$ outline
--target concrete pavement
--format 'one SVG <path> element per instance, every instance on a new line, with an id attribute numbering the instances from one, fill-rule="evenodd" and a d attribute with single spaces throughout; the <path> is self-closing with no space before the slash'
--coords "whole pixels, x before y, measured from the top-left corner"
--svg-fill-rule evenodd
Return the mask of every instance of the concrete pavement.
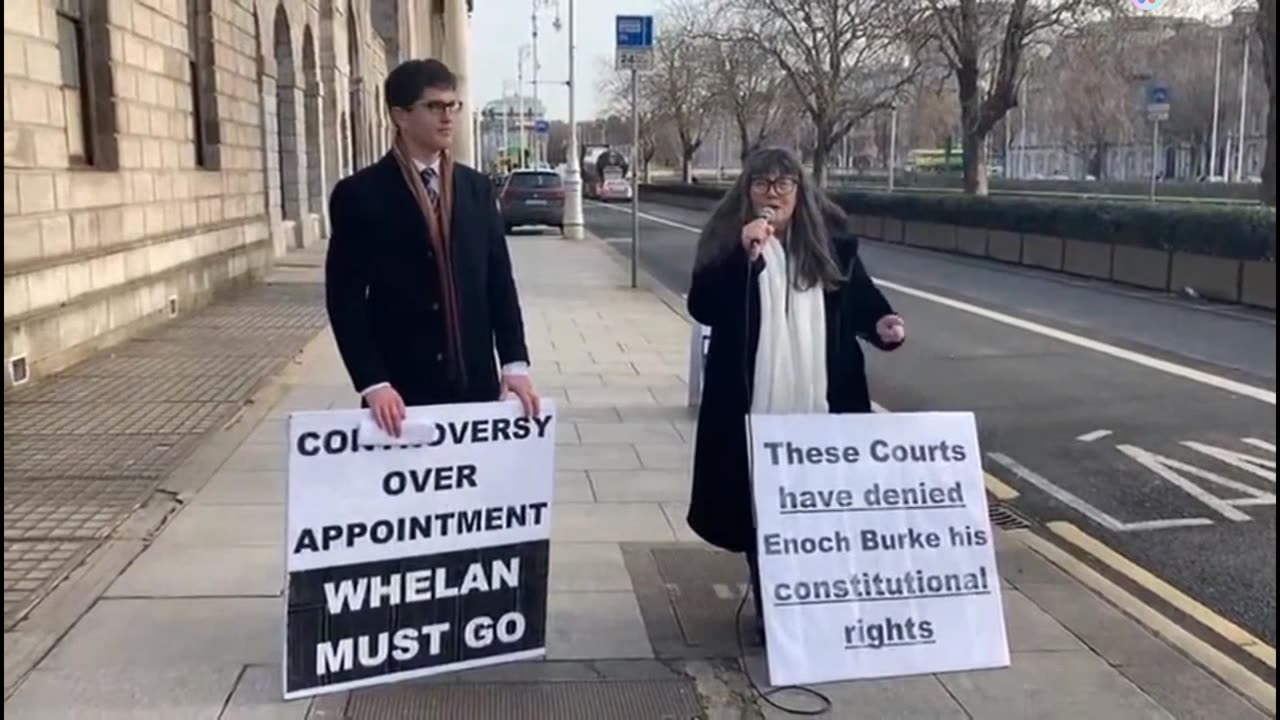
<path id="1" fill-rule="evenodd" d="M 184 507 L 7 696 L 4 709 L 14 718 L 83 718 L 248 719 L 425 717 L 548 718 L 655 717 L 768 718 L 784 716 L 757 703 L 731 654 L 674 651 L 671 643 L 657 642 L 653 619 L 668 611 L 689 622 L 683 637 L 695 636 L 696 622 L 721 623 L 737 604 L 732 596 L 700 615 L 674 600 L 653 604 L 668 592 L 629 560 L 679 551 L 713 564 L 722 559 L 697 541 L 683 522 L 693 421 L 685 406 L 688 324 L 652 292 L 625 290 L 626 272 L 602 244 L 525 236 L 512 238 L 538 387 L 561 404 L 554 517 L 548 659 L 288 704 L 279 701 L 283 570 L 284 420 L 292 410 L 352 406 L 356 402 L 327 331 L 315 338 L 283 377 L 284 393 L 200 480 L 181 492 Z M 830 717 L 974 718 L 1260 718 L 1266 715 L 1034 551 L 1034 539 L 1021 532 L 1001 534 L 997 547 L 1013 656 L 1011 669 L 822 687 L 835 703 Z M 757 655 L 747 661 L 756 677 L 765 677 Z M 671 598 L 703 589 L 678 585 Z"/>

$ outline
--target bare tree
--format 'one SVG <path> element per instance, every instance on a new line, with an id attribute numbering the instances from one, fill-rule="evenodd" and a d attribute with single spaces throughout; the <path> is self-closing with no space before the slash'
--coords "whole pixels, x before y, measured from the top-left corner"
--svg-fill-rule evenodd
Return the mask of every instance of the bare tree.
<path id="1" fill-rule="evenodd" d="M 658 95 L 653 86 L 653 73 L 638 73 L 636 93 L 639 144 L 636 150 L 637 166 L 631 171 L 639 173 L 647 183 L 650 177 L 651 164 L 658 154 L 665 127 L 671 123 L 669 117 L 661 108 Z M 620 129 L 626 140 L 618 145 L 629 148 L 631 144 L 631 75 L 629 71 L 616 71 L 611 64 L 602 74 L 598 89 L 606 99 L 610 115 L 606 121 L 610 131 L 610 145 Z"/>
<path id="2" fill-rule="evenodd" d="M 1077 37 L 1067 39 L 1059 44 L 1049 65 L 1052 69 L 1050 84 L 1058 89 L 1052 96 L 1064 130 L 1064 145 L 1083 161 L 1086 173 L 1100 179 L 1106 177 L 1106 156 L 1110 147 L 1122 141 L 1133 132 L 1136 108 L 1134 86 L 1127 70 L 1128 62 L 1125 51 L 1127 38 L 1123 31 L 1108 23 L 1095 23 Z"/>
<path id="3" fill-rule="evenodd" d="M 1276 0 L 1260 0 L 1256 21 L 1256 31 L 1263 49 L 1264 73 L 1269 95 L 1269 103 L 1267 123 L 1267 144 L 1262 174 L 1262 201 L 1272 207 L 1276 206 L 1276 50 Z"/>
<path id="4" fill-rule="evenodd" d="M 759 63 L 759 49 L 747 44 L 728 41 L 717 37 L 717 28 L 722 36 L 726 27 L 725 16 L 708 15 L 712 27 L 721 26 L 706 33 L 709 43 L 708 51 L 712 75 L 712 99 L 726 118 L 733 123 L 738 135 L 741 159 L 763 146 L 773 138 L 781 123 L 783 116 L 786 78 L 773 63 Z"/>
<path id="5" fill-rule="evenodd" d="M 679 143 L 680 163 L 684 182 L 689 182 L 691 175 L 691 160 L 704 141 L 714 112 L 714 77 L 707 68 L 715 59 L 714 44 L 699 27 L 706 17 L 700 10 L 687 2 L 673 0 L 662 7 L 661 25 L 655 45 L 653 71 L 643 74 L 646 90 L 653 93 L 657 111 L 665 116 Z"/>
<path id="6" fill-rule="evenodd" d="M 898 0 L 726 0 L 718 11 L 733 19 L 732 28 L 720 34 L 720 40 L 748 44 L 764 54 L 757 64 L 771 63 L 780 70 L 811 120 L 814 134 L 812 159 L 815 181 L 826 185 L 829 154 L 856 123 L 889 106 L 913 77 L 916 64 L 902 61 L 915 56 L 919 44 L 913 41 L 920 16 L 915 4 Z"/>
<path id="7" fill-rule="evenodd" d="M 964 155 L 964 186 L 967 193 L 987 195 L 988 183 L 985 147 L 988 134 L 1017 102 L 1017 90 L 1025 51 L 1032 44 L 1049 35 L 1074 27 L 1104 11 L 1116 11 L 1123 6 L 1110 0 L 933 0 L 925 0 L 931 9 L 932 25 L 938 41 L 936 45 L 949 66 L 956 81 L 961 108 L 962 147 Z"/>

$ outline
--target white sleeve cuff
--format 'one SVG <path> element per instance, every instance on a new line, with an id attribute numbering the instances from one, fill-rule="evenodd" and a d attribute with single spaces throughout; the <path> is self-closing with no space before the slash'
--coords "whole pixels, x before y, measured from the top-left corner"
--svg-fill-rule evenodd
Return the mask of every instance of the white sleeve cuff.
<path id="1" fill-rule="evenodd" d="M 507 364 L 502 367 L 502 374 L 505 376 L 525 376 L 529 374 L 529 364 L 526 362 L 515 362 Z"/>
<path id="2" fill-rule="evenodd" d="M 359 394 L 363 397 L 368 395 L 371 392 L 378 389 L 391 386 L 389 382 L 382 382 L 373 385 L 361 390 Z"/>

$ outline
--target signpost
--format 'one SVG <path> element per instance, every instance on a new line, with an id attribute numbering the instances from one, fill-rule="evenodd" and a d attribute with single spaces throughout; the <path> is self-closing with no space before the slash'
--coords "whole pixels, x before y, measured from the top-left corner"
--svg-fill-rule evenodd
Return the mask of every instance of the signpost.
<path id="1" fill-rule="evenodd" d="M 652 16 L 621 16 L 616 16 L 616 44 L 615 67 L 621 70 L 630 70 L 631 79 L 631 110 L 632 132 L 631 166 L 632 172 L 632 234 L 631 257 L 631 287 L 636 289 L 639 257 L 639 185 L 638 181 L 639 157 L 639 136 L 637 76 L 639 72 L 651 70 L 653 65 L 654 25 Z"/>
<path id="2" fill-rule="evenodd" d="M 1166 87 L 1157 85 L 1152 87 L 1149 92 L 1147 108 L 1148 119 L 1152 122 L 1152 160 L 1150 198 L 1153 202 L 1156 196 L 1157 180 L 1159 161 L 1159 128 L 1162 121 L 1168 120 L 1170 111 L 1169 92 Z"/>

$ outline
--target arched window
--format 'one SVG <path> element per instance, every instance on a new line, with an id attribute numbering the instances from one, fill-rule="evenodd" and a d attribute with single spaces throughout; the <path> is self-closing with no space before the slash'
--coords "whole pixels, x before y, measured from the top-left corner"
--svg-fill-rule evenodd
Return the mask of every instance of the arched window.
<path id="1" fill-rule="evenodd" d="M 187 0 L 187 23 L 189 50 L 188 60 L 190 85 L 192 101 L 193 142 L 196 167 L 208 170 L 220 169 L 220 133 L 215 82 L 215 63 L 211 8 L 211 0 Z"/>
<path id="2" fill-rule="evenodd" d="M 65 113 L 69 156 L 72 166 L 91 167 L 106 170 L 118 169 L 118 146 L 106 3 L 82 0 L 58 0 L 56 16 L 63 93 L 62 98 Z"/>

